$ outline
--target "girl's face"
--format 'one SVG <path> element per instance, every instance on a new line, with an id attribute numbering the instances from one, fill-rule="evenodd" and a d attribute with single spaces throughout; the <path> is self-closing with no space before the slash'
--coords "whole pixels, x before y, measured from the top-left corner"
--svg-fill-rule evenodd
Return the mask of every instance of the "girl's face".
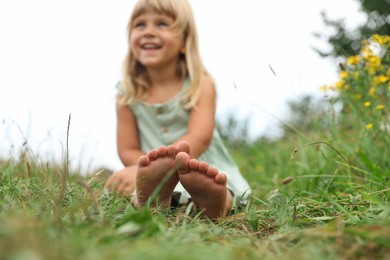
<path id="1" fill-rule="evenodd" d="M 131 50 L 137 61 L 139 62 L 147 68 L 160 68 L 172 65 L 176 66 L 180 54 L 185 52 L 184 41 L 183 36 L 177 33 L 172 31 L 171 26 L 174 21 L 172 17 L 162 14 L 160 14 L 152 10 L 148 10 L 135 18 L 131 26 L 130 45 Z"/>

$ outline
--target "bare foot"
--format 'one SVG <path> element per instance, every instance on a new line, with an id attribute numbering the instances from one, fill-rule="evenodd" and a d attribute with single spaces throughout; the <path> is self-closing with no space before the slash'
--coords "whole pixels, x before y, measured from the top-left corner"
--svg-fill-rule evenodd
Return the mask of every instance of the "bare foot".
<path id="1" fill-rule="evenodd" d="M 209 166 L 207 163 L 199 161 L 195 159 L 191 159 L 187 153 L 178 153 L 175 160 L 179 175 L 179 180 L 183 186 L 191 196 L 193 201 L 200 209 L 204 209 L 204 214 L 211 219 L 217 219 L 226 216 L 231 209 L 232 205 L 232 197 L 226 186 L 227 178 L 225 174 L 221 173 L 214 167 Z"/>
<path id="2" fill-rule="evenodd" d="M 144 205 L 153 194 L 157 196 L 152 198 L 153 202 L 157 201 L 159 205 L 169 206 L 171 201 L 171 196 L 174 189 L 178 182 L 178 176 L 175 167 L 175 155 L 180 152 L 189 153 L 189 144 L 186 142 L 180 142 L 175 146 L 171 145 L 166 147 L 165 146 L 152 150 L 147 155 L 139 157 L 138 163 L 138 167 L 136 175 L 136 188 L 137 204 Z"/>

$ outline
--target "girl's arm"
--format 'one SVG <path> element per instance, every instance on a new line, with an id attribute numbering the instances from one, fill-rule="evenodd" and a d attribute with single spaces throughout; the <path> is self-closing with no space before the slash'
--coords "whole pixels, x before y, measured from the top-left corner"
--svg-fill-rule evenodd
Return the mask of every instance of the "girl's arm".
<path id="1" fill-rule="evenodd" d="M 117 121 L 117 149 L 119 157 L 124 165 L 127 166 L 135 165 L 139 157 L 144 154 L 140 149 L 140 147 L 137 132 L 136 122 L 135 118 L 133 114 L 127 105 L 122 104 L 119 100 L 120 97 L 117 97 L 116 107 Z"/>
<path id="2" fill-rule="evenodd" d="M 198 158 L 201 154 L 207 150 L 211 142 L 215 125 L 216 97 L 216 90 L 213 82 L 209 76 L 203 76 L 201 86 L 201 95 L 197 104 L 196 107 L 191 109 L 189 121 L 187 134 L 180 138 L 176 143 L 183 140 L 189 142 L 191 147 L 190 154 L 192 158 Z"/>

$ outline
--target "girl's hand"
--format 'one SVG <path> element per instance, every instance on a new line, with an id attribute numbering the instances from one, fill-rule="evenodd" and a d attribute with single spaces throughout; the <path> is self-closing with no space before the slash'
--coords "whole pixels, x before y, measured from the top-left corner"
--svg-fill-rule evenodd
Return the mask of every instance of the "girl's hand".
<path id="1" fill-rule="evenodd" d="M 108 178 L 104 187 L 108 192 L 115 192 L 120 195 L 127 196 L 132 195 L 135 189 L 135 178 L 133 173 L 129 172 L 129 168 L 133 167 L 129 167 L 115 173 Z"/>

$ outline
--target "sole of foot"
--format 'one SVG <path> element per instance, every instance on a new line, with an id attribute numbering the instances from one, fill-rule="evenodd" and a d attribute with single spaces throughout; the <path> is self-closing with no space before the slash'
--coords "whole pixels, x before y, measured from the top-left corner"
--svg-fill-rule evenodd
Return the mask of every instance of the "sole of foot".
<path id="1" fill-rule="evenodd" d="M 218 169 L 209 165 L 205 162 L 199 161 L 195 159 L 191 159 L 187 153 L 180 152 L 176 156 L 175 162 L 178 173 L 179 180 L 183 186 L 191 196 L 192 199 L 199 209 L 204 210 L 204 215 L 211 219 L 217 219 L 226 216 L 231 209 L 232 199 L 230 192 L 228 192 L 226 184 L 227 184 L 227 178 L 225 174 L 219 172 Z"/>

